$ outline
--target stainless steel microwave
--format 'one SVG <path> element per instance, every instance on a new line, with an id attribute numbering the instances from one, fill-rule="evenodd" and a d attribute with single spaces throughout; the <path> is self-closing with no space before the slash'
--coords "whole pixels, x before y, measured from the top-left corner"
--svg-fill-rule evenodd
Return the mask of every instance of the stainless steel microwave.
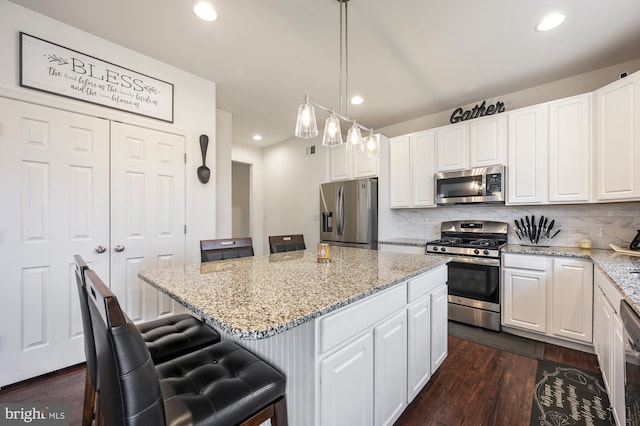
<path id="1" fill-rule="evenodd" d="M 436 201 L 437 205 L 459 204 L 488 203 L 505 203 L 505 175 L 506 169 L 504 165 L 487 167 L 470 169 L 457 171 L 437 173 L 435 175 L 435 187 Z"/>

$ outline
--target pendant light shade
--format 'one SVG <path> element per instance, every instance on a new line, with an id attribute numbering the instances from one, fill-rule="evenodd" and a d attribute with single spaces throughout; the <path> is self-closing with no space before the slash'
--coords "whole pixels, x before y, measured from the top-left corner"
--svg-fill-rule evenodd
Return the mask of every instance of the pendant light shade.
<path id="1" fill-rule="evenodd" d="M 318 130 L 316 122 L 316 118 L 314 108 L 309 101 L 307 96 L 305 96 L 305 101 L 299 106 L 295 131 L 295 136 L 302 138 L 312 138 L 318 136 Z"/>
<path id="2" fill-rule="evenodd" d="M 366 159 L 378 158 L 379 153 L 378 142 L 378 138 L 374 135 L 372 131 L 371 131 L 368 137 L 365 138 L 364 145 L 364 155 Z"/>
<path id="3" fill-rule="evenodd" d="M 348 131 L 347 136 L 347 146 L 346 148 L 348 152 L 356 153 L 360 153 L 364 152 L 364 146 L 362 138 L 360 129 L 354 120 L 354 123 Z"/>
<path id="4" fill-rule="evenodd" d="M 330 116 L 326 120 L 324 129 L 322 145 L 332 147 L 343 143 L 341 130 L 340 125 L 340 120 L 335 112 L 331 112 Z"/>

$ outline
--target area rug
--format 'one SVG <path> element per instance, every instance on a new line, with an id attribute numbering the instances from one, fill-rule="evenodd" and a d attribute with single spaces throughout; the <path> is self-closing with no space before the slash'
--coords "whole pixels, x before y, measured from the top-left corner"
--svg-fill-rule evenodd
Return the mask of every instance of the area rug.
<path id="1" fill-rule="evenodd" d="M 448 322 L 448 334 L 454 336 L 505 351 L 541 360 L 544 358 L 544 343 L 502 332 L 496 332 L 452 321 Z"/>
<path id="2" fill-rule="evenodd" d="M 600 374 L 588 372 L 555 362 L 546 360 L 539 361 L 537 371 L 530 426 L 601 425 L 615 425 L 608 397 Z"/>

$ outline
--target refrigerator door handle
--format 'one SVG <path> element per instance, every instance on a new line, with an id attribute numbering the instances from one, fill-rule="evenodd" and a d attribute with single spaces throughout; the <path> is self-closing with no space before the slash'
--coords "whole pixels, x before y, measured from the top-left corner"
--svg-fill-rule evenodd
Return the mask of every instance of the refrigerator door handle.
<path id="1" fill-rule="evenodd" d="M 338 236 L 344 236 L 344 219 L 345 221 L 344 212 L 344 189 L 341 184 L 337 192 L 337 208 L 336 206 L 337 214 L 337 232 Z"/>

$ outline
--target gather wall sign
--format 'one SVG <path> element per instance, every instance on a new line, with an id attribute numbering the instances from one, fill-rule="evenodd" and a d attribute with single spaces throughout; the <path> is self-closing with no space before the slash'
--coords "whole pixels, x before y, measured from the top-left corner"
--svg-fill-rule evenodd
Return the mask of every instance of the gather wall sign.
<path id="1" fill-rule="evenodd" d="M 504 112 L 505 110 L 505 106 L 503 102 L 499 101 L 494 104 L 486 106 L 486 100 L 479 105 L 477 103 L 473 108 L 465 111 L 464 109 L 460 107 L 454 110 L 450 118 L 450 122 L 453 124 L 463 121 Z"/>
<path id="2" fill-rule="evenodd" d="M 79 100 L 113 108 L 173 123 L 173 84 L 133 71 L 25 33 L 20 32 L 20 86 L 34 89 Z"/>

